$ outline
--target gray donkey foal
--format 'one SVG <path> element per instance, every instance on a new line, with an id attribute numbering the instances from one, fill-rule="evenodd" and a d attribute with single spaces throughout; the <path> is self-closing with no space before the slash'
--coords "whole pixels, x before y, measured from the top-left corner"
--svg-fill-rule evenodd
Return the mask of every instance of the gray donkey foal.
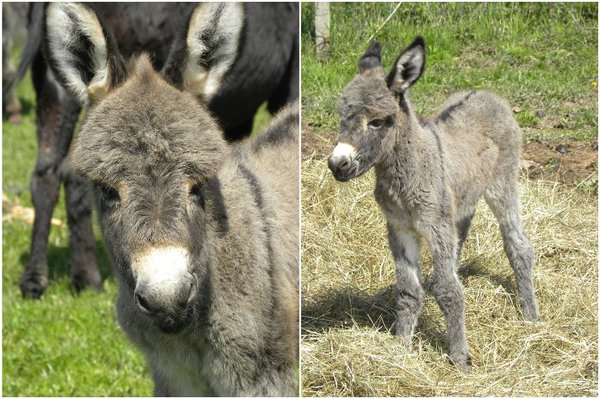
<path id="1" fill-rule="evenodd" d="M 179 61 L 187 75 L 180 91 L 154 70 L 147 54 L 132 59 L 127 68 L 110 34 L 103 31 L 102 22 L 83 4 L 53 3 L 48 7 L 47 22 L 50 44 L 46 51 L 54 71 L 72 91 L 90 104 L 72 155 L 72 165 L 94 185 L 103 235 L 119 280 L 118 321 L 131 340 L 146 354 L 155 381 L 155 394 L 173 396 L 293 396 L 297 391 L 296 368 L 298 349 L 298 270 L 299 240 L 298 103 L 283 109 L 263 134 L 249 142 L 227 147 L 218 124 L 206 109 L 206 102 L 194 95 L 210 81 L 217 90 L 220 79 L 217 69 L 235 58 L 235 51 L 229 51 L 225 41 L 232 36 L 224 32 L 218 54 L 212 54 L 210 63 L 204 62 L 201 46 Z M 207 20 L 215 20 L 210 12 L 222 12 L 226 28 L 234 6 L 210 4 L 201 7 Z M 190 22 L 190 46 L 200 46 L 192 39 L 201 37 Z"/>
<path id="2" fill-rule="evenodd" d="M 375 198 L 386 216 L 389 242 L 395 260 L 397 280 L 397 314 L 396 333 L 410 342 L 415 330 L 423 296 L 419 264 L 421 240 L 428 242 L 433 260 L 434 272 L 432 291 L 445 317 L 449 337 L 451 361 L 467 368 L 471 363 L 465 332 L 464 297 L 456 272 L 457 262 L 479 200 L 483 196 L 499 222 L 506 254 L 515 273 L 522 312 L 527 320 L 538 320 L 538 310 L 532 282 L 533 248 L 522 226 L 517 178 L 520 156 L 521 132 L 506 102 L 492 93 L 481 91 L 462 92 L 451 96 L 437 116 L 428 121 L 417 117 L 407 97 L 407 89 L 415 83 L 423 72 L 425 63 L 425 45 L 422 37 L 417 37 L 412 44 L 401 53 L 389 75 L 381 68 L 380 43 L 374 41 L 359 62 L 360 73 L 347 86 L 339 103 L 341 130 L 338 142 L 329 158 L 329 167 L 338 181 L 346 181 L 359 176 L 374 166 L 376 175 Z"/>

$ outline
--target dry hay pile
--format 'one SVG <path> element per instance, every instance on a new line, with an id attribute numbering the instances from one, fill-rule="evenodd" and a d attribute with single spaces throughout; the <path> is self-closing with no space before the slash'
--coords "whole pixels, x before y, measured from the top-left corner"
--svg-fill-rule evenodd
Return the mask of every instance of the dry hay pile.
<path id="1" fill-rule="evenodd" d="M 432 270 L 430 256 L 424 247 L 422 261 L 426 298 L 411 352 L 397 337 L 392 336 L 394 318 L 394 266 L 388 246 L 384 220 L 373 198 L 374 177 L 372 171 L 358 180 L 343 184 L 335 182 L 323 160 L 309 159 L 302 164 L 302 388 L 304 396 L 548 396 L 597 396 L 597 345 L 598 339 L 597 308 L 597 201 L 574 190 L 558 190 L 556 184 L 522 179 L 523 211 L 525 227 L 535 247 L 537 260 L 534 276 L 542 320 L 535 324 L 524 322 L 520 314 L 513 274 L 505 255 L 496 221 L 482 200 L 462 255 L 459 271 L 465 294 L 467 334 L 474 365 L 472 372 L 466 373 L 449 364 L 443 317 L 429 290 Z"/>

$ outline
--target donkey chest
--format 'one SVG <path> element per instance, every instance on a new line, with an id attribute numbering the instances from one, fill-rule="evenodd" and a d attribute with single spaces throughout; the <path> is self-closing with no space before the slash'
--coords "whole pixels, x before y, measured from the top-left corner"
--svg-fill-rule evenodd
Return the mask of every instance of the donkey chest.
<path id="1" fill-rule="evenodd" d="M 163 384 L 157 383 L 157 393 L 162 393 L 172 396 L 212 396 L 216 394 L 214 385 L 215 381 L 206 372 L 205 364 L 209 362 L 207 351 L 203 344 L 193 343 L 187 340 L 170 339 L 157 344 L 153 347 L 150 355 L 153 373 Z"/>
<path id="2" fill-rule="evenodd" d="M 253 392 L 254 387 L 253 382 L 244 371 L 253 370 L 253 365 L 243 361 L 238 355 L 240 350 L 230 338 L 214 331 L 206 333 L 213 338 L 206 337 L 202 338 L 186 336 L 176 337 L 156 343 L 150 351 L 151 362 L 156 381 L 157 374 L 164 383 L 165 388 L 164 392 L 170 396 L 238 396 L 246 392 Z"/>
<path id="3" fill-rule="evenodd" d="M 432 186 L 429 182 L 412 181 L 401 177 L 387 177 L 383 178 L 378 177 L 374 193 L 376 200 L 380 206 L 385 212 L 390 212 L 399 215 L 404 215 L 412 219 L 440 200 L 436 199 L 439 197 Z"/>
<path id="4" fill-rule="evenodd" d="M 396 224 L 406 225 L 414 225 L 418 216 L 417 208 L 400 196 L 394 191 L 389 190 L 388 187 L 377 185 L 374 194 L 377 202 L 388 222 L 392 221 Z"/>

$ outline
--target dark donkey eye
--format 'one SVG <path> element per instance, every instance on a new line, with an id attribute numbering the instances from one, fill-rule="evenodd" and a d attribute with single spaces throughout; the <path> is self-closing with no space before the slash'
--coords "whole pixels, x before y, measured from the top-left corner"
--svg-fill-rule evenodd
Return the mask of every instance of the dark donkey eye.
<path id="1" fill-rule="evenodd" d="M 202 189 L 202 185 L 199 183 L 194 183 L 190 188 L 189 193 L 190 199 L 197 205 L 203 208 L 203 210 L 205 206 L 205 202 L 204 195 Z"/>
<path id="2" fill-rule="evenodd" d="M 369 127 L 376 129 L 378 129 L 382 127 L 384 125 L 385 121 L 382 119 L 376 119 L 372 120 L 368 123 Z"/>
<path id="3" fill-rule="evenodd" d="M 114 209 L 120 205 L 121 199 L 118 190 L 112 187 L 102 183 L 98 183 L 97 188 L 100 194 L 100 197 L 103 205 L 109 208 Z"/>

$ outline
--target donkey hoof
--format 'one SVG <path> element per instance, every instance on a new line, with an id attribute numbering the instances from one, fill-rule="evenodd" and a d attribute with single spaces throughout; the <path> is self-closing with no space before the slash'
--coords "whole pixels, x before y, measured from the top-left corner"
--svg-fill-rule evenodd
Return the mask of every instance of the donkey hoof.
<path id="1" fill-rule="evenodd" d="M 528 322 L 535 322 L 539 321 L 539 312 L 536 305 L 533 306 L 529 307 L 522 307 L 522 312 L 524 320 Z"/>
<path id="2" fill-rule="evenodd" d="M 537 313 L 528 313 L 524 312 L 523 315 L 525 321 L 534 323 L 535 322 L 539 321 L 539 314 Z"/>
<path id="3" fill-rule="evenodd" d="M 473 365 L 472 363 L 472 359 L 469 353 L 468 355 L 451 356 L 449 361 L 453 365 L 458 367 L 462 370 L 467 372 L 471 370 Z"/>
<path id="4" fill-rule="evenodd" d="M 78 295 L 82 291 L 88 288 L 92 288 L 94 290 L 98 292 L 103 292 L 104 290 L 102 279 L 98 276 L 93 278 L 84 277 L 80 276 L 73 276 L 71 285 Z"/>
<path id="5" fill-rule="evenodd" d="M 22 120 L 21 114 L 11 114 L 8 120 L 10 124 L 21 124 Z"/>
<path id="6" fill-rule="evenodd" d="M 36 299 L 40 299 L 46 289 L 46 285 L 34 280 L 24 280 L 20 283 L 20 287 L 22 294 L 23 298 Z"/>

